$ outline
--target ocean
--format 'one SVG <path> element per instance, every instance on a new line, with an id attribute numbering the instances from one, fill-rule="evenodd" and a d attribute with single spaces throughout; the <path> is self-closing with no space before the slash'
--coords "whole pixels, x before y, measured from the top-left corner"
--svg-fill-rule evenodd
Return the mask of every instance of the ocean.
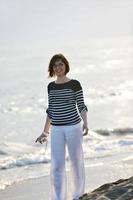
<path id="1" fill-rule="evenodd" d="M 85 101 L 88 109 L 89 134 L 83 139 L 83 147 L 86 167 L 98 169 L 98 166 L 113 165 L 119 172 L 120 177 L 127 177 L 133 175 L 133 108 L 132 104 L 133 100 L 133 66 L 132 57 L 133 53 L 132 38 L 125 37 L 118 40 L 107 41 L 109 39 L 98 41 L 91 41 L 84 44 L 79 44 L 71 46 L 68 45 L 61 48 L 54 47 L 53 49 L 49 48 L 42 44 L 36 47 L 30 46 L 0 47 L 0 65 L 1 69 L 0 78 L 1 82 L 0 89 L 0 175 L 0 189 L 3 190 L 8 186 L 25 180 L 49 175 L 50 171 L 50 138 L 47 145 L 36 144 L 35 140 L 42 132 L 46 115 L 47 101 L 47 84 L 54 79 L 49 79 L 47 71 L 48 63 L 53 54 L 61 52 L 67 57 L 70 62 L 70 69 L 69 77 L 79 80 L 83 88 Z M 67 164 L 67 170 L 69 170 L 69 159 L 67 154 L 66 160 Z"/>

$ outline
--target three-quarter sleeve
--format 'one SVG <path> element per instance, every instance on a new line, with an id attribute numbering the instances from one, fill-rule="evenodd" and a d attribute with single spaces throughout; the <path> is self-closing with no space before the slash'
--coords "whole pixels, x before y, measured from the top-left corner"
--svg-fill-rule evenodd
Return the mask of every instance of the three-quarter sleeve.
<path id="1" fill-rule="evenodd" d="M 83 90 L 82 89 L 81 84 L 77 81 L 76 80 L 75 90 L 75 94 L 77 106 L 80 114 L 84 111 L 86 111 L 84 110 L 88 111 L 87 107 L 84 102 Z"/>

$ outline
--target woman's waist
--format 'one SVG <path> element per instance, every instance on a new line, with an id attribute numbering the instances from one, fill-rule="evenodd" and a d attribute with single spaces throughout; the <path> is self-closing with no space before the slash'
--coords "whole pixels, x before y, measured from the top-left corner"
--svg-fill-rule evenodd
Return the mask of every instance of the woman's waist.
<path id="1" fill-rule="evenodd" d="M 51 123 L 52 127 L 61 127 L 65 126 L 63 127 L 70 126 L 75 126 L 79 124 L 80 126 L 81 124 L 81 119 L 80 118 L 75 120 L 74 120 L 67 122 L 69 121 L 60 122 L 62 121 L 52 121 L 51 119 Z"/>
<path id="2" fill-rule="evenodd" d="M 53 120 L 56 119 L 54 120 L 58 119 L 63 120 L 70 118 L 68 119 L 73 118 L 79 118 L 80 116 L 77 110 L 76 109 L 72 111 L 71 110 L 67 111 L 61 111 L 63 112 L 58 111 L 54 112 L 52 110 L 51 115 Z"/>

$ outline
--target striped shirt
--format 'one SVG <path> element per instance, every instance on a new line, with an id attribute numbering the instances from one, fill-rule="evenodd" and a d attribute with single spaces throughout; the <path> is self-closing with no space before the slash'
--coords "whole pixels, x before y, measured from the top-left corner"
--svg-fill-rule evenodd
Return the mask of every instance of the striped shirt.
<path id="1" fill-rule="evenodd" d="M 73 125 L 79 123 L 81 120 L 81 114 L 85 109 L 87 112 L 87 108 L 85 104 L 84 105 L 83 91 L 81 85 L 78 80 L 71 79 L 71 80 L 65 83 L 57 84 L 54 82 L 49 83 L 48 88 L 48 107 L 46 111 L 48 115 L 51 120 L 51 124 L 54 125 Z"/>

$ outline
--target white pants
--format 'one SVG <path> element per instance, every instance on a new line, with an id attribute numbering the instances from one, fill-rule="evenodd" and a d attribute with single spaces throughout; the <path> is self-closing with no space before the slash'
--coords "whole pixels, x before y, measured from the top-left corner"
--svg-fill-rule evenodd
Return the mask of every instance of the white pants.
<path id="1" fill-rule="evenodd" d="M 69 157 L 71 162 L 72 172 L 73 176 L 72 180 L 73 184 L 73 199 L 77 199 L 84 193 L 85 183 L 85 172 L 84 165 L 83 152 L 82 145 L 83 135 L 81 126 L 81 122 L 79 124 L 67 126 L 52 126 L 51 133 L 51 192 L 52 200 L 66 200 L 66 176 L 65 163 L 66 145 L 67 145 Z"/>

